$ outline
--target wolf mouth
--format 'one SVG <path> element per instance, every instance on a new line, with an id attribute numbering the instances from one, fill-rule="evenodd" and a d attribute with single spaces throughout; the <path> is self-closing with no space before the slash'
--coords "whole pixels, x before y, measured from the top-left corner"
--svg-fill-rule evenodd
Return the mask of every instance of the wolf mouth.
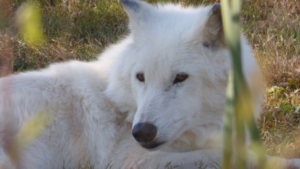
<path id="1" fill-rule="evenodd" d="M 159 148 L 157 147 L 159 147 L 165 143 L 166 142 L 160 142 L 152 141 L 154 142 L 144 143 L 140 143 L 141 146 L 146 149 L 151 150 L 155 150 Z"/>

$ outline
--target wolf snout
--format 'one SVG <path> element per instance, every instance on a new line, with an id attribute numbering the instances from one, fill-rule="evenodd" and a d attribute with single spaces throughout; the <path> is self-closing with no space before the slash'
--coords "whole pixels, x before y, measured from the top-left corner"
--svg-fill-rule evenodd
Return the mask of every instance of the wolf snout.
<path id="1" fill-rule="evenodd" d="M 132 134 L 136 140 L 137 141 L 141 143 L 147 143 L 153 141 L 155 139 L 157 132 L 157 127 L 150 123 L 147 122 L 143 123 L 139 123 L 134 126 L 132 130 Z"/>

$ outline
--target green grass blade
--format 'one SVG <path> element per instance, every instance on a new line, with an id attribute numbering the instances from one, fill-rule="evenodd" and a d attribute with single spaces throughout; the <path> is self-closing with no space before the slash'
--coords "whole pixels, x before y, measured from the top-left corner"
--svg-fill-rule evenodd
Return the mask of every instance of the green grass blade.
<path id="1" fill-rule="evenodd" d="M 25 149 L 32 144 L 32 142 L 36 139 L 49 127 L 53 120 L 53 116 L 48 112 L 48 108 L 37 113 L 26 121 L 17 134 L 9 148 L 9 155 L 13 163 L 16 164 L 20 161 L 20 156 Z"/>
<path id="2" fill-rule="evenodd" d="M 224 28 L 225 36 L 232 55 L 233 67 L 233 79 L 235 99 L 234 100 L 234 123 L 236 134 L 236 145 L 237 155 L 236 153 L 237 161 L 237 167 L 242 169 L 246 168 L 246 161 L 247 157 L 245 143 L 245 122 L 244 118 L 243 111 L 244 106 L 241 106 L 241 101 L 243 104 L 243 95 L 244 79 L 242 71 L 241 58 L 240 35 L 239 17 L 240 11 L 240 4 L 238 0 L 233 1 L 232 6 L 232 12 L 229 8 L 229 4 L 227 0 L 222 0 L 221 2 L 222 16 Z"/>
<path id="3" fill-rule="evenodd" d="M 242 169 L 246 168 L 247 160 L 247 154 L 245 140 L 245 125 L 250 131 L 251 137 L 253 140 L 254 150 L 257 154 L 259 163 L 259 168 L 263 168 L 265 163 L 265 158 L 264 154 L 260 140 L 259 132 L 256 126 L 254 115 L 253 115 L 251 94 L 244 77 L 243 74 L 241 58 L 240 30 L 239 18 L 241 10 L 241 2 L 238 0 L 232 0 L 231 11 L 229 8 L 229 2 L 226 0 L 221 0 L 222 17 L 225 36 L 227 42 L 232 55 L 233 73 L 233 77 L 229 77 L 229 83 L 228 88 L 234 88 L 233 90 L 234 95 L 233 100 L 230 104 L 229 102 L 231 98 L 227 94 L 227 99 L 225 112 L 224 119 L 224 141 L 223 160 L 222 162 L 223 168 L 232 168 L 232 162 L 231 158 L 233 153 L 233 148 L 231 139 L 232 137 L 232 132 L 236 130 L 236 138 L 235 138 L 237 154 L 236 155 L 237 167 Z M 233 113 L 232 119 L 234 119 L 234 124 L 231 122 L 230 124 L 230 113 Z M 231 128 L 233 124 L 235 128 Z M 230 85 L 230 82 L 234 84 Z"/>
<path id="4" fill-rule="evenodd" d="M 228 79 L 227 91 L 226 92 L 226 97 L 225 112 L 223 120 L 224 126 L 223 147 L 224 145 L 223 153 L 222 164 L 222 168 L 225 169 L 229 169 L 233 168 L 232 163 L 233 165 L 233 147 L 232 143 L 233 131 L 233 124 L 232 120 L 234 112 L 234 91 L 233 76 L 232 72 L 231 72 Z"/>
<path id="5" fill-rule="evenodd" d="M 27 42 L 33 45 L 40 43 L 41 43 L 44 38 L 44 36 L 42 28 L 42 23 L 41 25 L 42 19 L 41 12 L 38 4 L 30 1 L 31 2 L 24 3 L 18 10 L 16 14 L 16 23 L 20 30 L 23 39 Z"/>

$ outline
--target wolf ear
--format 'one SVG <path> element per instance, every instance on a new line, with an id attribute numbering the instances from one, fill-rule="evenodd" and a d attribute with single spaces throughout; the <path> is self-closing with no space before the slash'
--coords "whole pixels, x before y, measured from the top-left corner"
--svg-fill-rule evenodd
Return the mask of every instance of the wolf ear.
<path id="1" fill-rule="evenodd" d="M 209 13 L 208 19 L 206 21 L 204 28 L 204 40 L 205 38 L 203 45 L 207 47 L 213 47 L 217 45 L 225 45 L 225 40 L 222 22 L 221 9 L 221 8 L 220 4 L 217 4 L 213 5 Z"/>
<path id="2" fill-rule="evenodd" d="M 144 24 L 149 23 L 150 18 L 154 18 L 152 16 L 156 8 L 144 2 L 135 0 L 121 0 L 123 6 L 125 10 L 129 17 L 129 26 L 130 30 L 138 31 L 136 29 L 142 30 L 140 29 L 138 29 L 142 26 L 147 26 Z"/>

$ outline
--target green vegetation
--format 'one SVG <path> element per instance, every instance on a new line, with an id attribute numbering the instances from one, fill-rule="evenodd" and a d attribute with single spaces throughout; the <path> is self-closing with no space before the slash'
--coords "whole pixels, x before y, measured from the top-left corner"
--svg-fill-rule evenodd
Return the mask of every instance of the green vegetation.
<path id="1" fill-rule="evenodd" d="M 254 49 L 254 53 L 258 60 L 265 76 L 265 85 L 266 89 L 264 105 L 259 126 L 261 136 L 266 147 L 266 152 L 271 155 L 277 155 L 289 158 L 296 157 L 300 158 L 300 107 L 300 63 L 300 0 L 244 0 L 243 5 L 241 18 L 243 31 L 250 41 Z M 35 45 L 25 42 L 14 24 L 14 14 L 23 1 L 18 0 L 8 0 L 4 1 L 0 1 L 0 66 L 5 65 L 17 72 L 26 70 L 43 68 L 51 63 L 73 59 L 84 60 L 93 60 L 108 45 L 115 42 L 127 33 L 127 18 L 120 4 L 117 0 L 101 0 L 97 1 L 69 0 L 64 1 L 58 0 L 39 0 L 40 6 L 42 13 L 41 17 L 42 21 L 43 33 L 45 37 L 44 41 Z M 181 0 L 180 3 L 186 5 L 209 4 L 217 2 L 217 0 Z M 148 2 L 178 2 L 180 0 L 149 0 Z M 4 74 L 4 69 L 0 70 L 0 74 Z"/>
<path id="2" fill-rule="evenodd" d="M 235 0 L 231 1 L 231 9 L 228 0 L 221 0 L 222 16 L 225 37 L 232 56 L 233 66 L 228 81 L 225 110 L 224 119 L 224 144 L 222 164 L 223 169 L 229 169 L 233 168 L 235 162 L 237 167 L 241 169 L 247 168 L 247 163 L 248 159 L 246 140 L 246 128 L 249 131 L 251 140 L 252 148 L 255 152 L 258 158 L 258 168 L 269 168 L 265 166 L 265 156 L 258 129 L 256 125 L 252 105 L 253 105 L 249 87 L 243 74 L 241 50 L 240 23 L 241 4 L 240 0 Z"/>
<path id="3" fill-rule="evenodd" d="M 246 0 L 244 3 L 244 11 L 242 16 L 244 31 L 250 40 L 254 49 L 254 53 L 258 60 L 265 76 L 265 85 L 266 89 L 265 98 L 265 102 L 263 106 L 262 114 L 259 126 L 264 143 L 267 148 L 266 150 L 268 154 L 284 156 L 285 158 L 300 157 L 300 137 L 299 133 L 300 129 L 299 122 L 300 114 L 299 110 L 300 100 L 300 86 L 300 33 L 300 1 L 295 0 L 279 1 Z"/>

